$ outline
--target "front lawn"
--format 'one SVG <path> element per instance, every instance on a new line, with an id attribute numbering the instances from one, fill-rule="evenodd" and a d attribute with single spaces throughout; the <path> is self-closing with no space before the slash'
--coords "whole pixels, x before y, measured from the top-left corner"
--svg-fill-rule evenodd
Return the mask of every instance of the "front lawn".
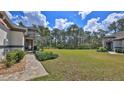
<path id="1" fill-rule="evenodd" d="M 71 50 L 61 49 L 63 50 L 55 49 L 49 49 L 44 51 L 51 51 L 54 53 L 60 54 L 59 55 L 59 57 L 57 59 L 45 61 L 41 62 L 45 68 L 48 72 L 49 74 L 48 76 L 40 77 L 33 79 L 34 80 L 124 80 L 124 55 L 114 55 L 106 53 L 98 52 L 95 51 L 97 50 Z"/>

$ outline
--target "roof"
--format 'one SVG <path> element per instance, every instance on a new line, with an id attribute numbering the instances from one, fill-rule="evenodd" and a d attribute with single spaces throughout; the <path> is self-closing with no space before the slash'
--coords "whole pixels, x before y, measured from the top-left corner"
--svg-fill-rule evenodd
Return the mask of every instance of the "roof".
<path id="1" fill-rule="evenodd" d="M 124 31 L 120 31 L 122 32 L 118 32 L 114 35 L 117 37 L 113 40 L 124 40 Z"/>
<path id="2" fill-rule="evenodd" d="M 115 38 L 115 35 L 108 35 L 103 38 Z"/>
<path id="3" fill-rule="evenodd" d="M 106 38 L 115 38 L 112 40 L 124 40 L 124 31 L 120 31 L 122 32 L 117 32 L 117 33 L 110 35 L 104 37 Z"/>
<path id="4" fill-rule="evenodd" d="M 124 40 L 124 37 L 117 37 L 119 38 L 115 38 L 114 41 L 117 40 Z"/>
<path id="5" fill-rule="evenodd" d="M 120 31 L 122 32 L 118 32 L 114 35 L 117 37 L 124 37 L 124 31 Z"/>
<path id="6" fill-rule="evenodd" d="M 27 28 L 16 26 L 18 25 L 13 24 L 7 15 L 4 11 L 0 11 L 0 18 L 4 19 L 3 20 L 10 29 L 10 30 L 15 31 L 19 31 L 24 32 L 28 29 Z"/>

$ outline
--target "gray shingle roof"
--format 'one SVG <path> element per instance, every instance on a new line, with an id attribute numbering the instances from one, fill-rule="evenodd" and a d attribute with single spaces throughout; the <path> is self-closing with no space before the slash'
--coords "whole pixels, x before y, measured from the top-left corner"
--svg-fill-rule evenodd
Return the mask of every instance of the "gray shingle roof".
<path id="1" fill-rule="evenodd" d="M 110 35 L 104 37 L 106 38 L 113 38 L 113 40 L 124 40 L 124 31 L 120 31 L 122 32 L 117 32 L 117 33 Z"/>
<path id="2" fill-rule="evenodd" d="M 118 32 L 114 35 L 117 37 L 124 37 L 124 31 L 120 31 L 122 32 Z"/>
<path id="3" fill-rule="evenodd" d="M 122 32 L 118 32 L 114 35 L 117 37 L 113 40 L 123 40 L 124 38 L 124 31 L 120 31 Z"/>

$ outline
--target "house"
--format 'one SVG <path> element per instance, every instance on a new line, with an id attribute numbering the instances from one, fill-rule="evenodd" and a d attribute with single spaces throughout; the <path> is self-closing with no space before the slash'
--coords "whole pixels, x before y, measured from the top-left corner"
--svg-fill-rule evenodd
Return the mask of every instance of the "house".
<path id="1" fill-rule="evenodd" d="M 103 47 L 105 47 L 109 50 L 111 50 L 117 52 L 124 52 L 124 31 L 120 31 L 122 32 L 118 32 L 114 34 L 110 35 L 104 37 L 103 42 Z"/>
<path id="2" fill-rule="evenodd" d="M 27 32 L 25 32 L 25 50 L 27 51 L 31 51 L 35 50 L 36 43 L 35 45 L 36 32 L 37 29 L 33 27 L 27 27 Z"/>
<path id="3" fill-rule="evenodd" d="M 0 55 L 1 57 L 5 55 L 5 53 L 12 50 L 19 49 L 24 50 L 25 43 L 24 40 L 25 42 L 24 33 L 25 33 L 27 29 L 25 28 L 19 27 L 13 24 L 8 17 L 5 12 L 1 11 L 0 14 Z"/>
<path id="4" fill-rule="evenodd" d="M 6 53 L 7 52 L 13 50 L 17 50 L 17 49 L 30 51 L 34 50 L 34 49 L 35 43 L 34 45 L 35 39 L 35 33 L 36 29 L 32 27 L 21 27 L 13 24 L 8 17 L 5 12 L 1 11 L 0 14 L 0 58 L 4 56 Z"/>

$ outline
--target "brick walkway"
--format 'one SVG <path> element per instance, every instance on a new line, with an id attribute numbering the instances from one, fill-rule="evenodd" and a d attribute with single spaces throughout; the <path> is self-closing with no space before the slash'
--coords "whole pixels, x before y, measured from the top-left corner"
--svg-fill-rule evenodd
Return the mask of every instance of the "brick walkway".
<path id="1" fill-rule="evenodd" d="M 40 62 L 36 60 L 35 56 L 32 54 L 28 54 L 24 57 L 26 58 L 26 63 L 25 70 L 20 72 L 18 72 L 11 74 L 0 75 L 0 80 L 3 81 L 21 81 L 30 80 L 30 79 L 42 76 L 48 75 L 48 74 L 45 70 L 41 63 Z"/>

